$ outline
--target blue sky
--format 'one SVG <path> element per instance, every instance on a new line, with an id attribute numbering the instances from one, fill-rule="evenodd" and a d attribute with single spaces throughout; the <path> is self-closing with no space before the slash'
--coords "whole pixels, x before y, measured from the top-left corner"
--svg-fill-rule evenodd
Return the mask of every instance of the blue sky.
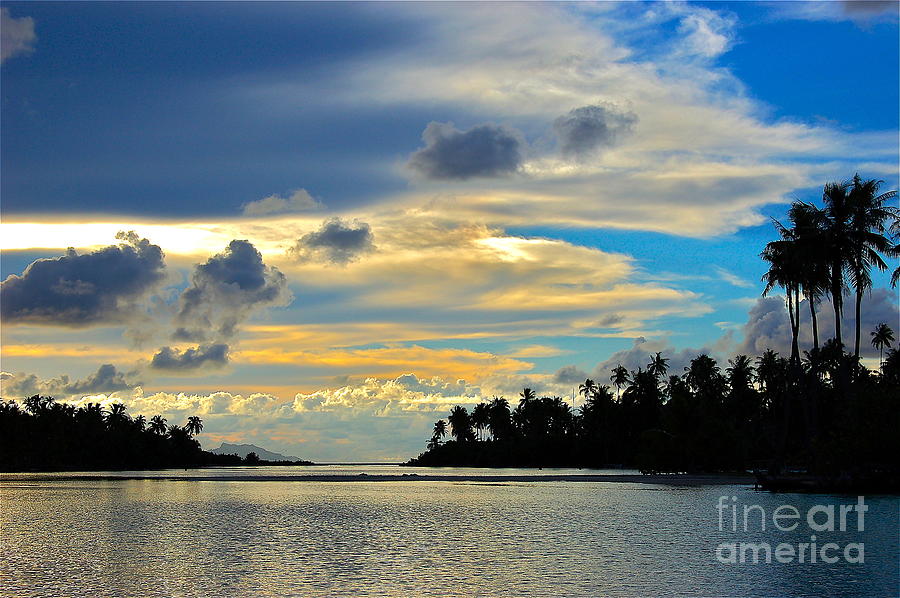
<path id="1" fill-rule="evenodd" d="M 792 199 L 818 200 L 823 183 L 859 174 L 898 187 L 898 12 L 896 3 L 765 2 L 543 4 L 293 3 L 20 3 L 3 3 L 2 124 L 2 277 L 24 277 L 26 267 L 38 258 L 60 258 L 70 246 L 85 259 L 63 258 L 49 266 L 54 288 L 23 285 L 23 309 L 3 321 L 4 395 L 41 391 L 74 400 L 125 400 L 134 412 L 202 415 L 208 422 L 204 443 L 242 440 L 317 460 L 401 458 L 417 451 L 431 424 L 450 405 L 502 393 L 513 398 L 525 384 L 547 393 L 568 394 L 576 374 L 606 380 L 608 365 L 661 350 L 677 361 L 705 349 L 722 360 L 765 342 L 784 349 L 786 325 L 763 331 L 756 319 L 774 304 L 761 298 L 759 253 Z M 878 274 L 867 318 L 897 322 L 896 294 Z M 92 277 L 104 246 L 121 273 Z M 59 294 L 59 303 L 38 308 L 27 297 L 42 290 Z M 107 362 L 115 366 L 115 377 L 96 375 Z"/>

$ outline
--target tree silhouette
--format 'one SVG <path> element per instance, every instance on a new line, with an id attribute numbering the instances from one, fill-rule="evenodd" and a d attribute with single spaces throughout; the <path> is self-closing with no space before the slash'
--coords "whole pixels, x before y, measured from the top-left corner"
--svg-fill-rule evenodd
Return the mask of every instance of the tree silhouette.
<path id="1" fill-rule="evenodd" d="M 161 435 L 165 435 L 168 429 L 167 424 L 167 420 L 160 415 L 156 415 L 151 418 L 149 427 L 150 431 L 156 434 Z"/>
<path id="2" fill-rule="evenodd" d="M 893 330 L 885 323 L 881 323 L 871 332 L 872 344 L 876 349 L 879 349 L 879 365 L 883 370 L 883 351 L 885 347 L 891 348 L 894 339 Z"/>
<path id="3" fill-rule="evenodd" d="M 618 398 L 621 398 L 621 387 L 629 382 L 629 374 L 627 369 L 620 364 L 615 368 L 613 368 L 610 380 L 617 389 Z"/>
<path id="4" fill-rule="evenodd" d="M 883 181 L 873 180 L 862 181 L 856 173 L 849 193 L 850 215 L 849 266 L 850 282 L 856 294 L 855 313 L 855 333 L 854 356 L 859 359 L 861 322 L 860 311 L 863 294 L 871 287 L 872 282 L 870 273 L 873 266 L 882 272 L 888 268 L 880 253 L 891 254 L 892 244 L 884 234 L 886 221 L 896 214 L 895 210 L 884 205 L 886 201 L 896 197 L 896 190 L 878 194 Z"/>
<path id="5" fill-rule="evenodd" d="M 186 425 L 185 428 L 188 434 L 193 435 L 199 434 L 203 429 L 203 423 L 200 417 L 196 416 L 190 416 Z"/>

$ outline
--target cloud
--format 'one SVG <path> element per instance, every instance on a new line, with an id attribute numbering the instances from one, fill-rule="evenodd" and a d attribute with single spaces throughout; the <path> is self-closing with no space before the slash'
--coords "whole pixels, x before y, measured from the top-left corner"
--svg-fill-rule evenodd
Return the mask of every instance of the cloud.
<path id="1" fill-rule="evenodd" d="M 561 384 L 573 385 L 578 383 L 582 383 L 591 376 L 574 365 L 572 365 L 561 367 L 554 375 L 554 381 Z"/>
<path id="2" fill-rule="evenodd" d="M 165 277 L 165 265 L 160 247 L 138 237 L 134 232 L 120 233 L 116 236 L 123 243 L 80 255 L 71 247 L 62 257 L 37 260 L 29 265 L 21 276 L 11 275 L 0 284 L 0 312 L 3 322 L 8 324 L 23 323 L 76 327 L 124 322 L 135 314 L 140 303 Z"/>
<path id="3" fill-rule="evenodd" d="M 261 254 L 247 240 L 233 240 L 223 253 L 217 254 L 195 267 L 189 287 L 183 291 L 180 297 L 177 321 L 180 325 L 173 336 L 177 340 L 203 340 L 209 338 L 228 338 L 234 335 L 239 324 L 258 308 L 270 306 L 286 305 L 292 299 L 285 277 L 277 268 L 264 265 Z"/>
<path id="4" fill-rule="evenodd" d="M 346 409 L 363 411 L 382 416 L 397 412 L 410 411 L 444 411 L 458 403 L 471 404 L 480 401 L 480 389 L 467 384 L 465 380 L 446 381 L 439 377 L 428 379 L 419 379 L 415 374 L 405 374 L 393 379 L 384 380 L 375 378 L 368 378 L 362 384 L 330 389 L 324 389 L 308 394 L 298 393 L 295 397 L 292 407 L 296 412 L 317 411 L 332 411 Z"/>
<path id="5" fill-rule="evenodd" d="M 179 372 L 194 371 L 204 367 L 221 368 L 228 364 L 229 358 L 229 345 L 222 343 L 201 345 L 195 348 L 189 348 L 183 351 L 167 346 L 162 347 L 152 358 L 150 365 L 151 369 Z"/>
<path id="6" fill-rule="evenodd" d="M 634 113 L 621 111 L 613 104 L 586 105 L 572 110 L 567 114 L 556 119 L 553 124 L 562 155 L 580 157 L 589 155 L 599 149 L 614 146 L 623 137 L 631 133 L 638 119 Z"/>
<path id="7" fill-rule="evenodd" d="M 844 0 L 838 1 L 821 0 L 805 2 L 780 2 L 770 3 L 770 8 L 776 18 L 815 21 L 842 21 L 849 20 L 859 25 L 864 26 L 876 22 L 897 22 L 899 6 L 897 0 Z"/>
<path id="8" fill-rule="evenodd" d="M 0 9 L 0 63 L 17 54 L 26 54 L 33 51 L 33 45 L 36 40 L 36 35 L 34 29 L 34 20 L 30 17 L 15 18 L 11 16 L 9 10 L 4 7 Z"/>
<path id="9" fill-rule="evenodd" d="M 683 53 L 709 59 L 714 58 L 726 52 L 731 46 L 735 37 L 734 28 L 737 19 L 723 12 L 695 7 L 689 7 L 680 21 L 679 30 L 683 37 L 681 49 Z"/>
<path id="10" fill-rule="evenodd" d="M 840 4 L 844 12 L 849 15 L 872 15 L 891 14 L 896 16 L 900 7 L 900 3 L 896 0 L 842 0 Z"/>
<path id="11" fill-rule="evenodd" d="M 46 381 L 33 374 L 17 373 L 15 374 L 4 372 L 0 376 L 2 380 L 2 396 L 9 398 L 20 398 L 36 395 L 51 396 L 58 399 L 64 399 L 102 393 L 113 393 L 134 388 L 137 383 L 127 380 L 127 375 L 119 371 L 112 364 L 105 364 L 100 366 L 96 372 L 81 380 L 71 380 L 66 374 Z"/>
<path id="12" fill-rule="evenodd" d="M 791 334 L 788 313 L 782 296 L 759 297 L 749 311 L 747 320 L 741 329 L 742 340 L 733 352 L 754 355 L 758 355 L 768 349 L 772 349 L 784 355 L 789 355 L 791 350 Z M 870 332 L 882 321 L 895 328 L 900 318 L 900 308 L 897 303 L 896 293 L 887 288 L 878 288 L 864 295 L 861 307 L 862 321 L 860 339 L 860 354 L 864 357 L 876 357 L 879 353 L 871 344 Z M 830 300 L 823 300 L 817 307 L 817 322 L 820 346 L 834 335 L 834 314 Z M 853 352 L 855 331 L 854 299 L 847 297 L 845 301 L 842 323 L 842 335 L 846 350 Z M 800 307 L 800 333 L 798 339 L 801 351 L 812 349 L 813 341 L 809 303 L 803 300 Z"/>
<path id="13" fill-rule="evenodd" d="M 718 277 L 722 280 L 737 287 L 746 288 L 754 288 L 756 285 L 738 276 L 726 269 L 719 266 L 714 266 L 713 269 Z"/>
<path id="14" fill-rule="evenodd" d="M 314 211 L 323 209 L 324 205 L 311 196 L 306 190 L 301 188 L 293 191 L 287 198 L 277 195 L 270 195 L 260 200 L 249 202 L 243 205 L 243 214 L 247 216 L 263 216 L 292 213 Z"/>
<path id="15" fill-rule="evenodd" d="M 421 136 L 427 145 L 412 154 L 407 164 L 409 168 L 428 179 L 437 180 L 463 180 L 478 177 L 497 177 L 514 173 L 522 163 L 524 142 L 520 133 L 510 128 L 489 123 L 475 126 L 465 131 L 458 130 L 450 123 L 430 122 Z"/>
<path id="16" fill-rule="evenodd" d="M 289 255 L 301 262 L 324 262 L 345 265 L 350 262 L 358 260 L 361 255 L 374 251 L 373 234 L 369 225 L 359 221 L 345 222 L 338 218 L 333 218 L 324 222 L 318 231 L 304 234 L 289 251 Z"/>
<path id="17" fill-rule="evenodd" d="M 611 370 L 621 364 L 630 371 L 634 371 L 639 368 L 646 369 L 649 362 L 656 352 L 661 352 L 663 357 L 669 359 L 668 366 L 669 366 L 668 375 L 681 375 L 692 359 L 703 353 L 708 354 L 714 353 L 713 349 L 707 347 L 676 349 L 668 339 L 647 339 L 643 337 L 635 338 L 631 347 L 614 353 L 608 358 L 594 367 L 593 374 L 594 378 L 600 384 L 610 384 Z"/>

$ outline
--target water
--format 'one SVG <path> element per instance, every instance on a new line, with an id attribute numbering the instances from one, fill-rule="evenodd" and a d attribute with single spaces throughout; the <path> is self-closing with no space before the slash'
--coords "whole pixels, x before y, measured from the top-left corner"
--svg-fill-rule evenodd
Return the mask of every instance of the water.
<path id="1" fill-rule="evenodd" d="M 288 595 L 409 596 L 415 595 L 618 596 L 670 595 L 757 596 L 897 596 L 897 497 L 866 497 L 865 532 L 818 533 L 819 542 L 865 542 L 864 563 L 721 564 L 716 560 L 716 546 L 729 541 L 809 542 L 810 531 L 774 532 L 756 533 L 732 533 L 726 516 L 724 532 L 718 529 L 717 502 L 722 495 L 771 510 L 788 503 L 804 512 L 814 504 L 856 503 L 856 497 L 764 493 L 745 486 L 676 486 L 599 482 L 391 482 L 100 480 L 9 475 L 0 477 L 2 540 L 0 551 L 0 594 L 7 596 L 280 596 Z"/>

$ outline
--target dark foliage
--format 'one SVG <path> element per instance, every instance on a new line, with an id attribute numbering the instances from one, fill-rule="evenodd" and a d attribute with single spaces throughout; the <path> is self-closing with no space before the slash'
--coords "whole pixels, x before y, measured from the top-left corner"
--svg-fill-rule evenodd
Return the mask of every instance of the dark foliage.
<path id="1" fill-rule="evenodd" d="M 167 426 L 164 419 L 158 416 L 147 422 L 143 416 L 129 417 L 123 404 L 113 404 L 108 411 L 93 403 L 77 408 L 73 405 L 56 401 L 52 398 L 35 395 L 24 400 L 23 406 L 14 401 L 0 402 L 0 471 L 112 470 L 163 468 L 205 465 L 228 465 L 240 463 L 240 459 L 232 455 L 214 455 L 202 450 L 192 434 L 203 428 L 200 418 L 191 418 L 186 426 Z"/>

